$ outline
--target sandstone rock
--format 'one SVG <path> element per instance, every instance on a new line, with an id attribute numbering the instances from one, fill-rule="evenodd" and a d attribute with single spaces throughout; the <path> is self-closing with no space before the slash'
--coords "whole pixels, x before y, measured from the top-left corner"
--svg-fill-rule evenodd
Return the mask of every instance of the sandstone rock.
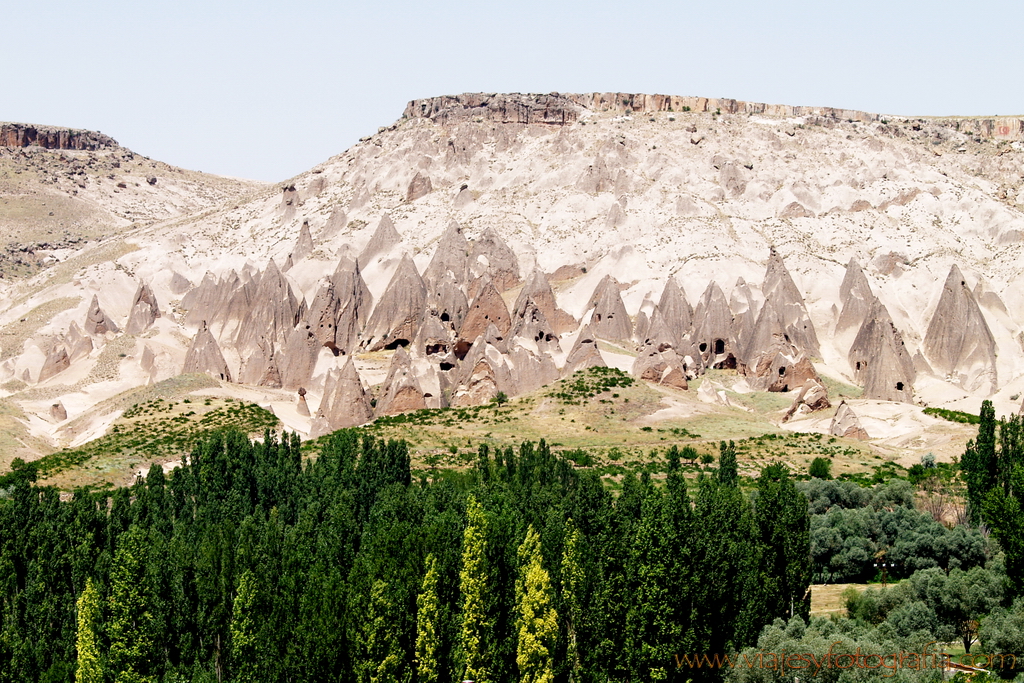
<path id="1" fill-rule="evenodd" d="M 134 297 L 125 331 L 128 335 L 139 335 L 149 328 L 160 315 L 159 307 L 155 296 L 148 284 L 141 282 Z"/>
<path id="2" fill-rule="evenodd" d="M 869 440 L 869 436 L 862 426 L 857 416 L 846 401 L 841 401 L 831 423 L 829 432 L 831 435 L 860 440 Z"/>
<path id="3" fill-rule="evenodd" d="M 436 283 L 450 273 L 459 284 L 467 282 L 469 244 L 457 222 L 452 221 L 442 235 L 432 258 L 423 274 L 423 278 L 426 283 Z"/>
<path id="4" fill-rule="evenodd" d="M 694 310 L 693 319 L 694 330 L 692 340 L 700 356 L 702 366 L 716 368 L 736 368 L 739 354 L 735 333 L 733 329 L 733 316 L 724 292 L 713 280 L 708 285 Z"/>
<path id="5" fill-rule="evenodd" d="M 323 396 L 315 418 L 312 422 L 310 437 L 315 438 L 340 429 L 364 424 L 372 419 L 373 411 L 354 364 L 351 357 L 339 371 L 331 369 L 326 382 Z"/>
<path id="6" fill-rule="evenodd" d="M 296 409 L 298 414 L 302 416 L 309 417 L 310 415 L 309 407 L 305 398 L 305 388 L 300 387 L 297 393 L 297 402 Z"/>
<path id="7" fill-rule="evenodd" d="M 600 353 L 597 342 L 597 338 L 592 333 L 589 325 L 585 325 L 579 334 L 565 361 L 562 371 L 562 376 L 566 377 L 577 371 L 591 367 L 607 367 Z"/>
<path id="8" fill-rule="evenodd" d="M 411 181 L 407 189 L 406 200 L 410 202 L 414 201 L 432 192 L 432 184 L 430 178 L 418 172 Z"/>
<path id="9" fill-rule="evenodd" d="M 182 374 L 202 373 L 223 381 L 232 382 L 232 376 L 218 345 L 204 322 L 193 340 L 187 352 L 182 370 Z"/>
<path id="10" fill-rule="evenodd" d="M 546 276 L 539 269 L 535 269 L 528 278 L 518 296 L 513 308 L 512 317 L 518 319 L 523 319 L 527 308 L 531 302 L 541 311 L 556 335 L 560 335 L 577 329 L 578 322 L 573 316 L 558 307 L 553 291 Z"/>
<path id="11" fill-rule="evenodd" d="M 559 372 L 551 356 L 547 353 L 535 353 L 530 349 L 514 342 L 507 357 L 512 383 L 514 387 L 512 395 L 519 395 L 529 393 L 538 389 L 559 379 Z"/>
<path id="12" fill-rule="evenodd" d="M 2 123 L 0 127 L 0 146 L 9 147 L 21 147 L 36 146 L 48 149 L 81 150 L 98 150 L 118 147 L 118 142 L 106 135 L 93 131 L 17 123 Z"/>
<path id="13" fill-rule="evenodd" d="M 421 326 L 412 346 L 412 354 L 416 356 L 436 356 L 438 360 L 445 357 L 454 350 L 455 343 L 449 329 L 434 315 L 428 315 Z"/>
<path id="14" fill-rule="evenodd" d="M 69 358 L 72 363 L 79 359 L 87 356 L 93 351 L 94 347 L 91 337 L 84 334 L 76 322 L 72 321 L 69 326 L 69 330 L 65 338 L 66 344 L 69 350 Z"/>
<path id="15" fill-rule="evenodd" d="M 63 346 L 55 346 L 48 353 L 39 373 L 37 382 L 43 382 L 62 372 L 70 367 L 70 358 L 66 348 Z"/>
<path id="16" fill-rule="evenodd" d="M 61 401 L 59 401 L 51 405 L 49 412 L 51 418 L 58 422 L 62 422 L 67 420 L 68 416 L 67 412 Z"/>
<path id="17" fill-rule="evenodd" d="M 678 284 L 674 276 L 670 276 L 667 280 L 658 303 L 657 310 L 669 331 L 673 334 L 674 347 L 678 349 L 682 346 L 682 341 L 691 331 L 693 323 L 693 311 L 682 288 Z"/>
<path id="18" fill-rule="evenodd" d="M 820 357 L 819 343 L 812 323 L 801 294 L 785 266 L 783 260 L 776 250 L 772 246 L 762 289 L 766 303 L 771 303 L 773 312 L 777 315 L 776 321 L 794 346 L 811 356 Z M 744 350 L 747 356 L 751 355 L 750 350 Z"/>
<path id="19" fill-rule="evenodd" d="M 489 325 L 494 325 L 500 337 L 507 338 L 511 328 L 511 320 L 504 301 L 491 281 L 485 276 L 476 286 L 477 293 L 471 304 L 459 333 L 459 337 L 464 340 L 475 339 L 483 333 Z"/>
<path id="20" fill-rule="evenodd" d="M 427 309 L 428 317 L 435 317 L 440 324 L 453 336 L 461 329 L 469 310 L 469 302 L 460 284 L 456 282 L 453 275 L 449 272 L 441 280 L 430 285 L 427 297 Z"/>
<path id="21" fill-rule="evenodd" d="M 242 320 L 235 341 L 236 349 L 243 358 L 256 351 L 261 337 L 271 340 L 278 346 L 283 345 L 292 331 L 305 314 L 305 302 L 297 299 L 285 277 L 272 259 L 258 280 L 252 300 L 252 306 Z"/>
<path id="22" fill-rule="evenodd" d="M 973 295 L 958 267 L 953 264 L 944 284 L 942 294 L 924 338 L 923 349 L 934 370 L 951 378 L 967 391 L 976 391 L 987 394 L 997 389 L 995 340 Z"/>
<path id="23" fill-rule="evenodd" d="M 716 383 L 705 377 L 701 382 L 697 392 L 697 396 L 700 401 L 706 403 L 731 407 L 731 403 L 724 389 L 721 385 Z"/>
<path id="24" fill-rule="evenodd" d="M 840 302 L 842 309 L 836 328 L 837 333 L 849 329 L 858 329 L 863 325 L 875 298 L 865 275 L 859 263 L 855 258 L 851 258 L 847 266 L 845 275 L 840 287 Z"/>
<path id="25" fill-rule="evenodd" d="M 561 350 L 557 335 L 552 327 L 548 322 L 543 312 L 531 299 L 527 299 L 524 308 L 513 318 L 509 338 L 520 338 L 531 341 L 536 350 L 543 354 L 549 354 Z"/>
<path id="26" fill-rule="evenodd" d="M 191 282 L 181 274 L 175 271 L 172 275 L 169 285 L 171 292 L 176 295 L 180 296 L 188 292 L 192 286 Z"/>
<path id="27" fill-rule="evenodd" d="M 794 416 L 800 416 L 831 407 L 826 388 L 820 380 L 808 379 L 800 390 L 781 422 L 787 422 Z"/>
<path id="28" fill-rule="evenodd" d="M 850 350 L 848 357 L 855 374 L 856 381 L 864 387 L 864 398 L 914 403 L 913 385 L 916 375 L 914 363 L 905 346 L 902 336 L 895 326 L 886 308 L 877 298 L 873 298 L 860 329 Z"/>
<path id="29" fill-rule="evenodd" d="M 310 232 L 308 220 L 304 220 L 300 229 L 295 246 L 290 255 L 294 262 L 300 261 L 310 255 L 314 249 L 314 244 L 312 236 Z"/>
<path id="30" fill-rule="evenodd" d="M 389 214 L 385 213 L 381 218 L 369 241 L 360 253 L 357 260 L 360 269 L 366 268 L 375 258 L 388 253 L 401 242 L 401 236 L 398 232 Z"/>
<path id="31" fill-rule="evenodd" d="M 517 395 L 508 367 L 500 350 L 488 342 L 482 335 L 476 339 L 459 368 L 452 393 L 451 406 L 460 407 L 486 404 L 501 391 L 510 396 Z"/>
<path id="32" fill-rule="evenodd" d="M 607 274 L 596 287 L 587 306 L 587 310 L 592 311 L 590 326 L 593 334 L 600 338 L 611 340 L 629 340 L 632 335 L 632 324 L 621 298 L 619 284 L 615 278 Z"/>
<path id="33" fill-rule="evenodd" d="M 496 231 L 492 227 L 488 227 L 479 239 L 474 240 L 468 263 L 470 277 L 476 279 L 485 275 L 489 277 L 498 291 L 503 292 L 516 286 L 520 283 L 519 265 L 518 260 L 514 253 Z"/>
<path id="34" fill-rule="evenodd" d="M 382 386 L 375 410 L 376 415 L 392 415 L 426 408 L 427 404 L 413 368 L 412 359 L 404 348 L 398 348 L 395 352 L 386 378 Z"/>
<path id="35" fill-rule="evenodd" d="M 756 391 L 787 392 L 792 388 L 801 387 L 809 380 L 820 381 L 811 361 L 804 353 L 797 350 L 782 338 L 778 336 L 772 345 L 764 352 L 757 357 L 757 365 L 751 366 L 741 363 L 737 369 L 745 376 L 751 388 Z"/>
<path id="36" fill-rule="evenodd" d="M 807 209 L 798 202 L 793 201 L 779 212 L 778 217 L 783 219 L 792 218 L 814 218 L 815 214 Z"/>
<path id="37" fill-rule="evenodd" d="M 634 376 L 647 381 L 683 390 L 688 389 L 687 370 L 685 362 L 669 344 L 650 343 L 641 349 L 634 363 L 631 371 Z"/>
<path id="38" fill-rule="evenodd" d="M 373 351 L 407 345 L 415 338 L 424 315 L 426 302 L 426 287 L 411 258 L 405 255 L 370 317 L 363 338 L 363 344 L 369 351 Z"/>
<path id="39" fill-rule="evenodd" d="M 88 311 L 84 326 L 84 330 L 87 334 L 94 335 L 104 335 L 108 333 L 117 333 L 119 330 L 118 326 L 103 312 L 98 301 L 98 296 L 94 295 Z"/>
<path id="40" fill-rule="evenodd" d="M 759 305 L 749 285 L 743 278 L 739 276 L 730 295 L 729 307 L 733 315 L 732 328 L 735 335 L 737 349 L 744 349 L 749 343 L 753 335 L 759 311 Z"/>

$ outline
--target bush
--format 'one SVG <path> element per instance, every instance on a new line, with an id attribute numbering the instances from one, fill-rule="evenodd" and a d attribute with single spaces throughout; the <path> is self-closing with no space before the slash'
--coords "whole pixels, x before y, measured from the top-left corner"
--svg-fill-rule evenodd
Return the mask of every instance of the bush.
<path id="1" fill-rule="evenodd" d="M 817 457 L 812 460 L 809 469 L 810 476 L 817 479 L 830 480 L 833 478 L 831 474 L 831 460 L 823 457 Z"/>

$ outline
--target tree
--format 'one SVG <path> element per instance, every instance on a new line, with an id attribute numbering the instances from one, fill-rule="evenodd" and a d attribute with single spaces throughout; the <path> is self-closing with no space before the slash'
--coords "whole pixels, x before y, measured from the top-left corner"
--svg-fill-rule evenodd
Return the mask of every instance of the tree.
<path id="1" fill-rule="evenodd" d="M 147 566 L 146 537 L 144 530 L 132 524 L 119 540 L 111 571 L 109 604 L 110 622 L 108 631 L 110 639 L 109 662 L 115 683 L 146 683 L 157 680 L 152 673 L 154 666 L 153 616 L 146 570 Z"/>
<path id="2" fill-rule="evenodd" d="M 516 597 L 517 609 L 516 628 L 518 637 L 516 658 L 522 683 L 553 683 L 552 652 L 558 632 L 557 616 L 552 604 L 550 575 L 542 566 L 539 536 L 531 524 L 523 542 L 518 549 L 519 570 L 516 583 Z"/>
<path id="3" fill-rule="evenodd" d="M 564 618 L 566 623 L 568 639 L 566 657 L 569 669 L 569 683 L 578 683 L 582 668 L 578 642 L 578 632 L 583 616 L 581 600 L 585 576 L 582 564 L 582 551 L 578 529 L 571 518 L 566 522 L 565 535 L 565 543 L 563 552 L 561 572 L 563 601 L 566 608 Z"/>
<path id="4" fill-rule="evenodd" d="M 486 518 L 482 507 L 474 497 L 469 496 L 466 506 L 467 522 L 463 537 L 462 565 L 459 576 L 462 599 L 462 622 L 460 632 L 460 645 L 462 657 L 463 679 L 484 683 L 489 681 L 488 663 L 486 658 L 485 633 L 488 627 L 487 611 Z"/>
<path id="5" fill-rule="evenodd" d="M 987 495 L 997 483 L 996 432 L 996 421 L 994 408 L 991 401 L 985 400 L 982 404 L 977 439 L 968 443 L 961 461 L 961 466 L 967 486 L 969 513 L 976 522 L 982 521 L 984 501 Z"/>
<path id="6" fill-rule="evenodd" d="M 738 485 L 738 467 L 735 444 L 733 441 L 726 442 L 721 440 L 720 445 L 720 450 L 719 469 L 717 474 L 719 482 L 726 486 L 734 487 Z"/>
<path id="7" fill-rule="evenodd" d="M 440 646 L 441 608 L 438 592 L 438 570 L 435 555 L 429 554 L 426 561 L 427 570 L 423 581 L 422 590 L 417 599 L 417 623 L 416 654 L 418 683 L 437 683 L 440 675 L 439 650 Z"/>
<path id="8" fill-rule="evenodd" d="M 832 479 L 831 470 L 831 460 L 824 457 L 815 457 L 812 461 L 808 471 L 809 475 L 814 478 L 828 480 Z"/>
<path id="9" fill-rule="evenodd" d="M 101 659 L 98 630 L 102 619 L 102 610 L 99 593 L 91 577 L 87 579 L 85 588 L 77 602 L 77 635 L 76 644 L 77 654 L 76 683 L 103 683 L 104 675 Z"/>
<path id="10" fill-rule="evenodd" d="M 231 634 L 231 648 L 235 674 L 233 680 L 239 683 L 259 683 L 261 668 L 260 664 L 259 607 L 259 595 L 258 580 L 251 570 L 247 570 L 240 576 L 233 612 L 230 630 Z"/>
<path id="11" fill-rule="evenodd" d="M 386 582 L 377 579 L 372 586 L 368 613 L 364 616 L 361 641 L 361 657 L 356 663 L 357 680 L 361 683 L 407 683 L 412 680 L 412 669 L 407 666 L 405 654 L 401 648 L 399 624 L 394 618 L 395 606 L 391 588 Z"/>
<path id="12" fill-rule="evenodd" d="M 810 547 L 810 519 L 806 497 L 798 491 L 789 476 L 788 468 L 781 462 L 763 467 L 758 482 L 758 493 L 755 503 L 755 522 L 758 528 L 761 542 L 759 587 L 762 591 L 767 621 L 779 617 L 787 620 L 796 615 L 808 618 L 810 605 L 809 590 L 811 576 Z"/>

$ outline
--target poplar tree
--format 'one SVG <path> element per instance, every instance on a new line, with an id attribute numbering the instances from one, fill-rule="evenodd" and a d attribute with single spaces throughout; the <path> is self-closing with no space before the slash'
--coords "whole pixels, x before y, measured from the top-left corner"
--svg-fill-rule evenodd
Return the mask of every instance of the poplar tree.
<path id="1" fill-rule="evenodd" d="M 720 441 L 720 454 L 718 476 L 718 481 L 726 486 L 733 487 L 738 486 L 738 467 L 736 449 L 734 441 Z"/>
<path id="2" fill-rule="evenodd" d="M 133 524 L 119 539 L 111 572 L 109 604 L 110 620 L 108 631 L 110 639 L 109 662 L 115 683 L 146 683 L 157 679 L 152 675 L 154 644 L 152 634 L 153 615 L 150 603 L 147 576 L 146 533 L 139 527 Z"/>
<path id="3" fill-rule="evenodd" d="M 233 680 L 239 683 L 255 683 L 259 681 L 260 669 L 258 658 L 258 586 L 256 577 L 250 570 L 246 570 L 239 579 L 237 596 L 234 602 L 231 626 L 231 649 L 235 675 Z"/>
<path id="4" fill-rule="evenodd" d="M 565 537 L 565 544 L 563 552 L 561 573 L 563 598 L 566 608 L 565 620 L 567 627 L 568 640 L 566 657 L 569 670 L 569 682 L 574 683 L 579 681 L 582 668 L 578 642 L 578 632 L 582 619 L 582 595 L 584 579 L 579 532 L 571 518 L 566 522 Z"/>
<path id="5" fill-rule="evenodd" d="M 77 635 L 76 644 L 77 654 L 76 683 L 103 683 L 104 678 L 97 632 L 102 619 L 100 597 L 91 577 L 87 579 L 85 588 L 77 602 Z"/>
<path id="6" fill-rule="evenodd" d="M 467 523 L 463 537 L 462 566 L 460 572 L 460 590 L 462 597 L 462 621 L 460 633 L 460 642 L 463 666 L 463 680 L 471 680 L 477 683 L 489 683 L 489 672 L 486 659 L 485 632 L 488 628 L 487 617 L 487 576 L 485 539 L 486 529 L 486 518 L 482 507 L 474 497 L 470 496 L 467 501 Z"/>
<path id="7" fill-rule="evenodd" d="M 518 549 L 519 570 L 516 583 L 516 597 L 517 609 L 516 628 L 518 637 L 516 662 L 519 668 L 521 683 L 552 683 L 554 677 L 553 673 L 552 652 L 558 633 L 557 616 L 552 604 L 551 583 L 549 575 L 542 565 L 539 536 L 531 524 L 523 542 Z"/>
<path id="8" fill-rule="evenodd" d="M 377 578 L 372 585 L 368 613 L 364 616 L 359 646 L 359 658 L 356 663 L 357 680 L 361 683 L 407 683 L 412 680 L 412 672 L 406 661 L 406 654 L 401 647 L 399 622 L 395 617 L 395 606 L 392 586 Z"/>
<path id="9" fill-rule="evenodd" d="M 416 654 L 418 683 L 437 683 L 440 674 L 439 653 L 439 632 L 441 628 L 440 600 L 438 593 L 438 572 L 436 558 L 431 553 L 426 560 L 427 569 L 422 586 L 422 590 L 417 599 L 417 625 Z"/>

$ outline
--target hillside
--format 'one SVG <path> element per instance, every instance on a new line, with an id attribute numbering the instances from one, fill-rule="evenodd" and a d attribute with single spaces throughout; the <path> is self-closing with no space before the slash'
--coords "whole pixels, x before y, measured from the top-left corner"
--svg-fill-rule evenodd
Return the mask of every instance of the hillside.
<path id="1" fill-rule="evenodd" d="M 36 217 L 46 189 L 117 217 L 120 235 L 75 250 L 41 275 L 10 284 L 0 311 L 0 392 L 20 453 L 31 456 L 103 433 L 121 413 L 100 407 L 128 390 L 192 371 L 214 375 L 217 394 L 252 401 L 273 411 L 287 428 L 312 436 L 395 413 L 486 405 L 499 394 L 537 398 L 554 382 L 595 364 L 630 372 L 657 395 L 645 420 L 622 427 L 623 446 L 643 450 L 660 421 L 711 411 L 753 436 L 791 430 L 865 439 L 865 458 L 912 462 L 927 450 L 953 456 L 971 431 L 923 415 L 925 405 L 977 412 L 981 399 L 992 397 L 1000 413 L 1017 412 L 1024 389 L 1024 323 L 1018 262 L 1024 233 L 1024 156 L 1019 119 L 926 119 L 721 100 L 619 94 L 551 95 L 466 95 L 411 102 L 400 120 L 300 176 L 268 188 L 222 181 L 197 188 L 204 176 L 152 171 L 157 183 L 139 182 L 155 163 L 111 151 L 8 149 L 1 159 L 43 169 L 45 155 L 95 154 L 96 179 L 81 187 L 37 170 Z M 77 425 L 73 433 L 49 411 L 58 402 Z M 423 458 L 455 437 L 445 432 L 423 446 Z M 3 212 L 25 232 L 31 222 Z M 659 428 L 689 429 L 684 419 Z M 224 203 L 232 191 L 249 195 Z"/>

